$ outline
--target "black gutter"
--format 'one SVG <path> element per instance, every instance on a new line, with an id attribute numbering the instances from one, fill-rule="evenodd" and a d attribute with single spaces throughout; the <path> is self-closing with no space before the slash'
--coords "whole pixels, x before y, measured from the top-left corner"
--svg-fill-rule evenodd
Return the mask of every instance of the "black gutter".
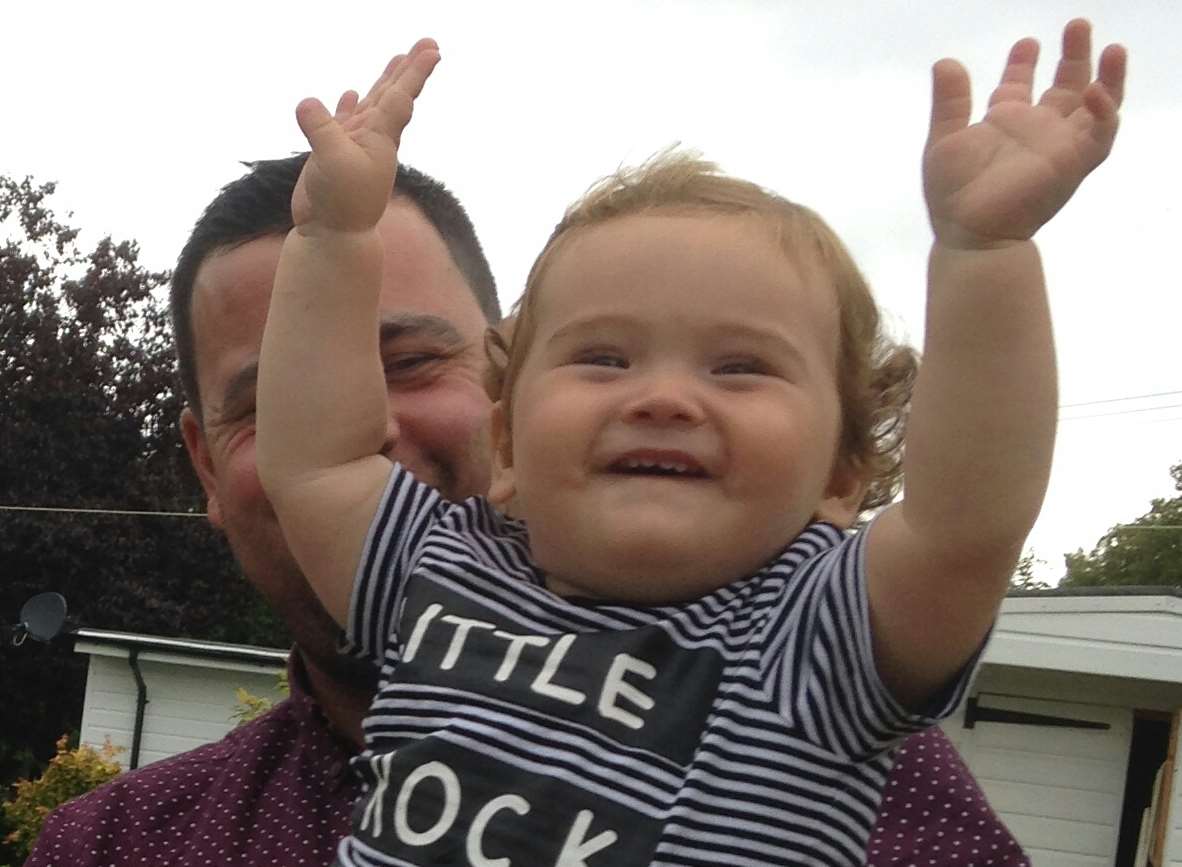
<path id="1" fill-rule="evenodd" d="M 129 771 L 138 768 L 146 704 L 148 703 L 146 685 L 139 667 L 138 660 L 140 649 L 137 645 L 129 648 L 128 660 L 137 685 L 137 701 L 135 722 L 133 732 L 133 738 L 129 763 Z"/>

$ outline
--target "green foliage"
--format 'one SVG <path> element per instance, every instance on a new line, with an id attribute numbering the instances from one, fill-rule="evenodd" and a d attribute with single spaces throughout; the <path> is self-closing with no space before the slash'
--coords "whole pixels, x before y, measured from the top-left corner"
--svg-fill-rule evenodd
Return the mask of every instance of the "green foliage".
<path id="1" fill-rule="evenodd" d="M 112 746 L 109 741 L 98 751 L 86 745 L 69 750 L 67 736 L 62 736 L 56 743 L 56 754 L 38 779 L 24 779 L 16 783 L 13 797 L 0 806 L 8 831 L 2 840 L 18 863 L 28 856 L 49 813 L 58 806 L 101 785 L 119 774 L 122 768 L 113 758 L 123 749 Z"/>
<path id="2" fill-rule="evenodd" d="M 1035 572 L 1038 565 L 1045 565 L 1045 561 L 1036 558 L 1032 552 L 1027 552 L 1020 558 L 1010 582 L 1010 590 L 1029 591 L 1050 589 L 1050 584 L 1036 577 Z"/>
<path id="3" fill-rule="evenodd" d="M 235 721 L 235 727 L 251 722 L 271 710 L 274 704 L 273 700 L 265 697 L 254 695 L 244 688 L 239 687 L 235 691 L 236 705 L 231 714 L 231 719 Z"/>
<path id="4" fill-rule="evenodd" d="M 1182 587 L 1182 528 L 1182 486 L 1182 463 L 1170 469 L 1178 496 L 1153 500 L 1149 512 L 1129 524 L 1116 526 L 1100 539 L 1089 555 L 1081 550 L 1066 556 L 1067 575 L 1060 586 L 1073 587 L 1104 585 L 1113 586 L 1165 586 Z"/>
<path id="5" fill-rule="evenodd" d="M 272 699 L 254 695 L 244 688 L 235 689 L 236 703 L 235 709 L 231 713 L 231 719 L 235 720 L 235 728 L 254 720 L 271 710 L 275 703 Z M 290 695 L 290 686 L 286 670 L 282 671 L 277 678 L 277 689 L 285 695 Z"/>
<path id="6" fill-rule="evenodd" d="M 153 517 L 78 512 L 0 511 L 0 618 L 12 623 L 26 598 L 50 589 L 66 595 L 72 620 L 88 627 L 279 646 L 289 643 L 280 624 L 239 574 L 223 541 L 200 515 L 205 505 L 175 424 L 182 404 L 175 383 L 171 330 L 164 291 L 167 275 L 140 266 L 136 244 L 103 238 L 87 253 L 78 244 L 78 230 L 58 221 L 49 205 L 54 186 L 0 176 L 0 506 L 181 512 L 195 517 Z M 9 699 L 0 719 L 0 798 L 16 777 L 28 777 L 54 755 L 54 733 L 75 729 L 80 721 L 86 660 L 61 643 L 48 646 L 29 641 L 19 648 L 0 647 L 0 694 Z"/>

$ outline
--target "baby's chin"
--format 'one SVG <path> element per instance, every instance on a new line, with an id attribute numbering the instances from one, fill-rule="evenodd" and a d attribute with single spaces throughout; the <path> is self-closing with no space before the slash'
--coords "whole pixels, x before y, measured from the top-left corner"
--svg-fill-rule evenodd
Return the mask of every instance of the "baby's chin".
<path id="1" fill-rule="evenodd" d="M 612 569 L 611 564 L 602 560 L 587 569 L 579 571 L 576 578 L 566 578 L 567 571 L 547 572 L 546 585 L 551 591 L 564 598 L 609 603 L 649 606 L 685 603 L 700 599 L 730 584 L 756 573 L 787 546 L 787 542 L 773 551 L 748 552 L 743 557 L 740 552 L 728 551 L 728 555 L 709 559 L 659 556 L 623 558 L 619 569 Z"/>

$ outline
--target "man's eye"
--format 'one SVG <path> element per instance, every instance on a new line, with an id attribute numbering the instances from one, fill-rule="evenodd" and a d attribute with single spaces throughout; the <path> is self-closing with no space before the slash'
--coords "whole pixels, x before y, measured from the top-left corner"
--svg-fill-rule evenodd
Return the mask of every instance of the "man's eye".
<path id="1" fill-rule="evenodd" d="M 412 374 L 439 360 L 442 356 L 435 353 L 405 353 L 386 358 L 384 362 L 384 369 L 387 376 L 400 376 Z"/>
<path id="2" fill-rule="evenodd" d="M 255 432 L 255 416 L 253 407 L 246 411 L 241 413 L 232 419 L 225 419 L 225 438 L 227 450 L 233 450 L 241 443 L 252 438 Z"/>
<path id="3" fill-rule="evenodd" d="M 223 412 L 220 419 L 221 425 L 239 427 L 246 425 L 254 426 L 255 406 L 253 402 Z"/>

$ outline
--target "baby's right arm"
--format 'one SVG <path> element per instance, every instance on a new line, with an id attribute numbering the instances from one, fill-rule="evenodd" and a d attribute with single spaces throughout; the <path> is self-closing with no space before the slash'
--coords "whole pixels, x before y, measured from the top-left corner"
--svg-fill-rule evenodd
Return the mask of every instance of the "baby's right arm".
<path id="1" fill-rule="evenodd" d="M 347 94 L 334 117 L 316 99 L 301 102 L 296 117 L 312 149 L 291 200 L 294 223 L 281 252 L 259 361 L 256 446 L 259 475 L 295 559 L 338 625 L 347 617 L 353 577 L 368 528 L 390 472 L 390 462 L 380 454 L 387 435 L 387 394 L 378 345 L 378 306 L 384 250 L 377 226 L 389 202 L 397 164 L 397 147 L 417 97 L 440 56 L 434 41 L 421 39 L 406 57 L 396 58 L 359 106 Z"/>

